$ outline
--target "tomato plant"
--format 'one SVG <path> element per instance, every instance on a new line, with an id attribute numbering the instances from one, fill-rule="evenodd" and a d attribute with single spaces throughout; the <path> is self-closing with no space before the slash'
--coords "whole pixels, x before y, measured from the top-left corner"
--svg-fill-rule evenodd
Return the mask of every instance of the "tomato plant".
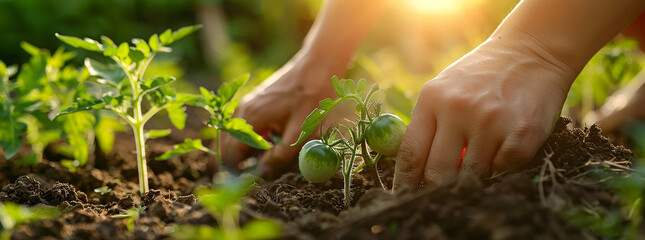
<path id="1" fill-rule="evenodd" d="M 55 34 L 60 40 L 74 47 L 101 53 L 112 60 L 116 64 L 105 64 L 89 58 L 85 60 L 85 64 L 91 76 L 106 88 L 105 92 L 99 97 L 89 96 L 77 98 L 67 108 L 60 111 L 59 116 L 85 110 L 102 109 L 111 111 L 122 118 L 133 130 L 135 139 L 139 180 L 139 189 L 142 194 L 149 190 L 148 183 L 145 145 L 146 139 L 166 136 L 170 133 L 170 129 L 154 130 L 145 131 L 144 126 L 150 119 L 162 110 L 166 110 L 172 124 L 178 129 L 184 129 L 186 117 L 183 105 L 194 103 L 200 100 L 200 96 L 178 93 L 167 85 L 177 80 L 171 76 L 157 76 L 144 78 L 147 67 L 157 54 L 171 51 L 169 45 L 199 29 L 202 26 L 190 26 L 181 28 L 174 32 L 169 29 L 159 35 L 153 34 L 148 41 L 133 38 L 131 46 L 127 41 L 118 45 L 106 36 L 101 36 L 101 43 L 95 40 L 87 38 L 83 39 Z"/>
<path id="2" fill-rule="evenodd" d="M 374 176 L 384 189 L 386 189 L 378 170 L 377 164 L 382 155 L 394 155 L 400 143 L 402 136 L 405 131 L 405 125 L 400 118 L 390 114 L 380 115 L 380 104 L 373 100 L 374 93 L 380 88 L 376 83 L 365 93 L 367 82 L 364 78 L 356 82 L 350 79 L 345 79 L 342 83 L 335 75 L 331 81 L 333 87 L 338 97 L 335 101 L 329 98 L 320 101 L 320 107 L 313 110 L 302 124 L 302 131 L 297 142 L 291 146 L 298 145 L 305 141 L 322 122 L 328 113 L 341 102 L 350 99 L 357 103 L 356 110 L 359 116 L 358 120 L 349 122 L 344 128 L 330 127 L 322 137 L 322 141 L 310 141 L 302 148 L 299 158 L 299 167 L 304 177 L 311 182 L 321 182 L 327 180 L 337 171 L 338 167 L 333 168 L 337 156 L 340 160 L 340 165 L 344 180 L 344 204 L 349 207 L 351 200 L 351 182 L 352 174 L 361 171 L 367 166 L 369 176 Z M 377 150 L 373 157 L 371 150 Z M 346 134 L 342 133 L 341 129 L 345 130 Z M 334 155 L 332 151 L 339 151 Z M 355 161 L 361 158 L 360 162 Z"/>
<path id="3" fill-rule="evenodd" d="M 218 171 L 224 170 L 221 159 L 221 150 L 219 146 L 219 138 L 222 131 L 226 132 L 235 138 L 252 147 L 265 150 L 271 148 L 271 144 L 254 131 L 252 126 L 243 119 L 232 117 L 235 109 L 240 101 L 234 98 L 239 89 L 245 84 L 250 75 L 246 74 L 234 80 L 221 85 L 216 94 L 207 90 L 204 88 L 200 88 L 201 95 L 201 99 L 190 103 L 205 109 L 210 115 L 209 125 L 218 131 L 215 137 L 216 144 L 215 145 L 217 150 L 213 151 L 203 146 L 201 140 L 195 140 L 187 139 L 181 144 L 176 145 L 173 150 L 168 151 L 157 158 L 157 160 L 166 160 L 172 157 L 188 153 L 193 151 L 200 150 L 216 156 L 218 164 Z"/>

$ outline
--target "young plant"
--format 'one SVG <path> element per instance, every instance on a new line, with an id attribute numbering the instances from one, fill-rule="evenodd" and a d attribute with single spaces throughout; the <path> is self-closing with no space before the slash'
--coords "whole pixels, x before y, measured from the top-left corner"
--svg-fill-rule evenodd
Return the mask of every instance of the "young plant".
<path id="1" fill-rule="evenodd" d="M 374 94 L 379 88 L 377 84 L 373 85 L 367 93 L 363 94 L 367 84 L 364 78 L 355 83 L 352 79 L 347 79 L 342 83 L 335 75 L 331 82 L 338 97 L 335 101 L 329 98 L 320 101 L 320 108 L 316 108 L 304 121 L 299 139 L 292 146 L 298 145 L 305 141 L 322 122 L 328 113 L 341 102 L 347 100 L 354 100 L 357 104 L 356 108 L 359 118 L 355 121 L 348 121 L 344 128 L 330 127 L 320 140 L 312 140 L 305 144 L 299 153 L 299 166 L 304 178 L 314 183 L 328 180 L 337 171 L 340 164 L 344 181 L 344 204 L 349 207 L 351 200 L 351 188 L 352 174 L 360 171 L 366 166 L 370 169 L 367 176 L 374 176 L 384 189 L 386 189 L 378 171 L 377 163 L 381 156 L 390 156 L 396 154 L 406 128 L 402 120 L 395 115 L 389 114 L 380 115 L 380 105 L 372 99 Z M 355 165 L 359 156 L 362 160 L 359 165 Z M 343 134 L 340 129 L 346 130 L 347 139 Z M 373 155 L 370 150 L 374 150 L 377 153 Z"/>
<path id="2" fill-rule="evenodd" d="M 63 212 L 57 207 L 29 207 L 21 206 L 11 202 L 0 202 L 0 240 L 10 240 L 15 228 L 20 225 L 26 222 L 31 221 L 59 216 Z"/>
<path id="3" fill-rule="evenodd" d="M 217 94 L 211 92 L 204 88 L 200 88 L 202 100 L 191 103 L 202 108 L 209 112 L 210 118 L 208 125 L 218 131 L 215 137 L 216 144 L 215 145 L 217 150 L 213 151 L 203 146 L 201 140 L 195 140 L 187 139 L 181 144 L 176 145 L 173 150 L 167 152 L 155 159 L 160 160 L 166 160 L 172 157 L 199 150 L 212 154 L 217 158 L 218 170 L 222 172 L 223 168 L 221 158 L 221 151 L 219 141 L 222 130 L 244 143 L 252 147 L 265 150 L 271 148 L 271 144 L 265 140 L 262 136 L 253 131 L 253 127 L 241 118 L 234 118 L 233 113 L 239 102 L 238 99 L 234 98 L 239 89 L 245 84 L 250 75 L 246 74 L 236 79 L 222 84 L 217 91 Z"/>
<path id="4" fill-rule="evenodd" d="M 281 229 L 280 225 L 273 221 L 266 219 L 255 219 L 247 222 L 241 227 L 239 213 L 241 209 L 241 201 L 250 186 L 254 183 L 256 179 L 249 175 L 243 175 L 239 177 L 234 177 L 228 174 L 222 174 L 218 177 L 222 180 L 215 187 L 199 189 L 196 191 L 200 204 L 214 217 L 219 227 L 205 226 L 181 225 L 175 226 L 172 236 L 181 239 L 225 239 L 229 240 L 246 239 L 275 239 L 281 237 Z"/>
<path id="5" fill-rule="evenodd" d="M 140 215 L 146 208 L 146 206 L 138 206 L 140 207 L 129 209 L 127 210 L 126 214 L 114 215 L 113 214 L 112 218 L 122 219 L 126 219 L 126 226 L 130 232 L 134 231 L 134 226 L 135 228 L 134 222 L 138 219 L 139 219 Z"/>
<path id="6" fill-rule="evenodd" d="M 89 71 L 90 75 L 97 78 L 97 82 L 108 88 L 100 97 L 77 98 L 70 107 L 61 111 L 58 116 L 80 111 L 95 109 L 102 109 L 111 111 L 122 118 L 133 130 L 135 138 L 140 191 L 142 195 L 149 190 L 148 184 L 145 142 L 150 138 L 167 136 L 171 130 L 144 130 L 145 123 L 162 110 L 166 110 L 171 122 L 177 128 L 182 130 L 185 125 L 186 115 L 182 106 L 199 100 L 199 96 L 177 93 L 168 84 L 174 82 L 175 78 L 171 76 L 158 76 L 143 78 L 147 67 L 158 53 L 172 51 L 167 46 L 199 29 L 201 26 L 188 26 L 173 32 L 169 29 L 159 35 L 155 34 L 150 37 L 148 41 L 140 39 L 132 39 L 132 46 L 126 42 L 117 45 L 109 37 L 101 36 L 101 43 L 89 38 L 82 39 L 55 34 L 60 40 L 74 47 L 101 53 L 112 60 L 117 64 L 104 64 L 89 58 L 85 60 L 85 65 Z"/>

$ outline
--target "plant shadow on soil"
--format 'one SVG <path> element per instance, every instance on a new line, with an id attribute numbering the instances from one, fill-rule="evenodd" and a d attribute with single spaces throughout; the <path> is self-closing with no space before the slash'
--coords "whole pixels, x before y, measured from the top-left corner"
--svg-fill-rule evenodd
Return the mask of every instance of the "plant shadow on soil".
<path id="1" fill-rule="evenodd" d="M 420 190 L 404 189 L 392 194 L 359 174 L 352 180 L 353 206 L 345 211 L 343 204 L 342 177 L 338 174 L 323 184 L 310 184 L 295 172 L 288 173 L 273 181 L 261 181 L 253 185 L 242 201 L 241 224 L 255 218 L 269 218 L 280 222 L 283 227 L 283 239 L 519 239 L 581 239 L 618 236 L 621 232 L 595 232 L 571 221 L 563 213 L 579 208 L 608 212 L 621 207 L 619 198 L 606 183 L 614 179 L 624 179 L 630 176 L 632 153 L 624 147 L 612 145 L 595 126 L 584 129 L 567 129 L 570 120 L 563 118 L 556 125 L 554 131 L 532 162 L 522 169 L 483 181 L 465 176 L 439 186 L 427 187 Z M 15 230 L 12 239 L 171 239 L 168 226 L 175 224 L 191 224 L 216 225 L 214 218 L 202 207 L 191 193 L 196 187 L 209 185 L 206 169 L 207 155 L 196 152 L 164 162 L 150 161 L 150 185 L 152 190 L 140 199 L 137 193 L 136 165 L 129 137 L 124 137 L 110 154 L 96 153 L 94 168 L 71 173 L 56 160 L 44 160 L 35 166 L 20 167 L 0 157 L 0 201 L 10 201 L 29 206 L 42 204 L 60 206 L 64 214 L 57 218 L 34 221 L 20 226 Z M 146 206 L 132 232 L 127 229 L 126 220 L 109 217 L 141 205 Z M 149 140 L 149 159 L 171 149 L 173 141 L 169 139 Z M 392 183 L 393 165 L 384 163 L 380 168 L 387 184 Z M 107 186 L 112 190 L 104 194 L 95 193 L 93 189 Z M 56 159 L 55 154 L 46 154 L 46 159 Z M 629 223 L 619 221 L 618 228 Z"/>

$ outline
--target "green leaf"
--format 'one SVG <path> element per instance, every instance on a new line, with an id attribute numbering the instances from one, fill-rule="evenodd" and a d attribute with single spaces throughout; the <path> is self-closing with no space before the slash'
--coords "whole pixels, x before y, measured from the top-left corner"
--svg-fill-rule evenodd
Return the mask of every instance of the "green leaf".
<path id="1" fill-rule="evenodd" d="M 148 44 L 150 48 L 153 52 L 157 52 L 159 48 L 159 39 L 157 34 L 153 34 L 150 38 L 148 42 Z"/>
<path id="2" fill-rule="evenodd" d="M 63 122 L 63 130 L 67 137 L 67 140 L 72 150 L 72 155 L 74 159 L 78 161 L 78 166 L 84 166 L 87 161 L 89 153 L 89 145 L 87 139 L 85 135 L 94 125 L 95 121 L 95 117 L 91 114 L 87 112 L 77 112 L 65 115 L 60 117 L 58 120 Z"/>
<path id="3" fill-rule="evenodd" d="M 193 26 L 189 26 L 183 27 L 172 33 L 171 40 L 171 42 L 169 43 L 175 42 L 196 31 L 202 28 L 202 25 L 191 25 Z"/>
<path id="4" fill-rule="evenodd" d="M 125 43 L 120 44 L 117 50 L 117 51 L 116 55 L 121 59 L 126 59 L 126 57 L 128 57 L 130 51 L 129 46 L 128 44 L 124 42 Z"/>
<path id="5" fill-rule="evenodd" d="M 0 60 L 0 78 L 1 78 L 7 75 L 6 72 L 7 68 L 5 63 L 4 62 Z"/>
<path id="6" fill-rule="evenodd" d="M 186 138 L 183 143 L 178 144 L 174 146 L 173 150 L 168 151 L 164 153 L 160 156 L 155 158 L 155 160 L 167 160 L 171 158 L 189 153 L 197 150 L 201 150 L 204 148 L 201 139 L 194 139 L 196 140 Z"/>
<path id="7" fill-rule="evenodd" d="M 168 29 L 165 31 L 160 35 L 159 36 L 159 40 L 160 40 L 162 45 L 167 45 L 171 43 L 172 43 L 172 34 L 171 29 Z"/>
<path id="8" fill-rule="evenodd" d="M 317 108 L 312 111 L 307 117 L 303 123 L 301 127 L 302 131 L 297 141 L 290 146 L 296 146 L 300 144 L 305 141 L 307 137 L 309 137 L 322 122 L 328 113 L 343 100 L 342 98 L 334 101 L 328 98 L 323 100 L 319 103 L 321 108 L 321 109 Z"/>
<path id="9" fill-rule="evenodd" d="M 178 93 L 173 101 L 174 104 L 190 105 L 195 106 L 203 106 L 203 98 L 199 95 L 194 94 Z"/>
<path id="10" fill-rule="evenodd" d="M 102 52 L 102 50 L 103 46 L 96 41 L 88 38 L 82 39 L 74 37 L 61 35 L 57 33 L 56 32 L 56 37 L 63 42 L 73 47 L 84 49 L 89 51 Z"/>
<path id="11" fill-rule="evenodd" d="M 20 44 L 21 48 L 26 52 L 33 56 L 39 56 L 43 53 L 41 53 L 41 49 L 27 42 L 23 41 Z"/>
<path id="12" fill-rule="evenodd" d="M 91 76 L 98 77 L 97 82 L 108 85 L 113 87 L 119 89 L 121 83 L 126 76 L 124 71 L 116 65 L 111 64 L 105 65 L 93 59 L 87 58 L 85 61 L 85 65 L 89 72 Z"/>
<path id="13" fill-rule="evenodd" d="M 111 57 L 116 56 L 117 52 L 117 47 L 115 43 L 108 37 L 106 36 L 101 36 L 101 40 L 104 47 L 103 55 L 109 57 Z"/>
<path id="14" fill-rule="evenodd" d="M 33 153 L 25 157 L 19 159 L 20 166 L 34 166 L 38 164 L 38 161 L 37 154 Z"/>
<path id="15" fill-rule="evenodd" d="M 265 150 L 271 148 L 271 144 L 269 143 L 257 133 L 253 131 L 253 127 L 249 124 L 243 119 L 239 118 L 233 118 L 223 124 L 222 130 L 228 133 L 235 138 L 248 145 L 254 148 L 261 149 Z"/>
<path id="16" fill-rule="evenodd" d="M 225 105 L 223 109 L 222 114 L 224 118 L 228 118 L 232 116 L 235 110 L 239 104 L 239 100 L 235 99 L 237 100 L 234 100 Z"/>
<path id="17" fill-rule="evenodd" d="M 150 48 L 148 44 L 144 41 L 139 41 L 136 45 L 136 49 L 140 51 L 144 54 L 145 57 L 149 57 L 150 55 Z"/>
<path id="18" fill-rule="evenodd" d="M 105 106 L 105 102 L 101 99 L 82 99 L 80 98 L 69 107 L 63 110 L 59 113 L 56 115 L 58 116 L 75 112 L 80 111 L 92 109 L 103 109 Z"/>
<path id="19" fill-rule="evenodd" d="M 178 104 L 174 104 L 166 108 L 167 113 L 169 118 L 171 122 L 176 128 L 180 130 L 184 128 L 187 117 L 183 105 Z"/>
<path id="20" fill-rule="evenodd" d="M 255 219 L 257 220 L 252 220 L 246 223 L 241 229 L 243 238 L 246 239 L 276 239 L 281 237 L 282 233 L 281 225 L 276 222 L 272 220 L 266 219 Z"/>
<path id="21" fill-rule="evenodd" d="M 353 93 L 354 89 L 354 81 L 350 79 L 345 79 L 343 86 L 343 91 L 345 95 L 349 95 Z"/>
<path id="22" fill-rule="evenodd" d="M 334 75 L 331 80 L 332 86 L 338 97 L 344 97 L 345 95 L 341 86 L 340 85 L 340 81 L 337 76 Z"/>
<path id="23" fill-rule="evenodd" d="M 155 76 L 147 79 L 143 82 L 142 86 L 141 86 L 143 90 L 148 91 L 153 91 L 160 87 L 176 81 L 176 78 L 175 78 L 171 76 Z"/>
<path id="24" fill-rule="evenodd" d="M 4 153 L 6 159 L 9 159 L 16 155 L 22 143 L 22 133 L 26 130 L 26 126 L 24 123 L 18 122 L 10 115 L 9 118 L 0 120 L 0 145 L 3 149 Z"/>
<path id="25" fill-rule="evenodd" d="M 101 119 L 100 117 L 95 129 L 96 137 L 98 144 L 103 153 L 111 153 L 114 145 L 115 137 L 115 132 L 121 132 L 125 130 L 125 127 L 118 121 L 112 118 L 105 117 Z"/>
<path id="26" fill-rule="evenodd" d="M 356 87 L 356 93 L 359 93 L 363 91 L 364 90 L 365 90 L 367 82 L 366 79 L 362 78 L 357 82 Z"/>
<path id="27" fill-rule="evenodd" d="M 128 56 L 133 62 L 138 62 L 142 61 L 145 57 L 145 54 L 141 51 L 136 49 L 134 50 L 130 50 Z"/>
<path id="28" fill-rule="evenodd" d="M 144 134 L 146 139 L 150 139 L 166 137 L 167 136 L 171 133 L 171 129 L 153 129 L 146 131 Z"/>
<path id="29" fill-rule="evenodd" d="M 223 83 L 219 88 L 218 91 L 218 96 L 222 99 L 222 103 L 220 104 L 224 104 L 230 102 L 233 98 L 237 92 L 246 82 L 249 78 L 251 76 L 247 73 L 231 81 Z"/>

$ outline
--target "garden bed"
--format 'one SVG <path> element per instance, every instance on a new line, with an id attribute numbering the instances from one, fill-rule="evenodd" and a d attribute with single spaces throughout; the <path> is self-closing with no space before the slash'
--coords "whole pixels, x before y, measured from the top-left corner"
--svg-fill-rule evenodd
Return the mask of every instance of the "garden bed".
<path id="1" fill-rule="evenodd" d="M 518 239 L 522 238 L 567 239 L 613 237 L 624 236 L 631 229 L 641 230 L 629 219 L 642 215 L 640 206 L 625 214 L 625 194 L 618 185 L 632 181 L 631 152 L 620 146 L 615 146 L 599 134 L 599 129 L 594 126 L 586 129 L 567 129 L 568 120 L 562 119 L 556 126 L 554 132 L 529 165 L 521 170 L 482 181 L 468 176 L 463 176 L 451 182 L 418 190 L 404 189 L 392 194 L 359 174 L 353 178 L 353 200 L 351 208 L 345 209 L 343 202 L 343 178 L 339 173 L 329 181 L 319 184 L 308 183 L 296 172 L 290 172 L 273 181 L 261 180 L 250 187 L 247 196 L 243 199 L 240 220 L 242 224 L 254 218 L 268 218 L 279 222 L 285 239 Z M 172 239 L 173 225 L 182 224 L 215 226 L 217 222 L 192 193 L 197 187 L 210 185 L 207 163 L 211 157 L 205 153 L 197 152 L 165 161 L 149 161 L 150 192 L 142 197 L 138 197 L 137 172 L 132 137 L 121 137 L 111 154 L 96 153 L 93 168 L 88 167 L 72 172 L 59 164 L 60 157 L 47 151 L 45 160 L 34 166 L 19 167 L 13 162 L 0 157 L 0 201 L 9 201 L 28 206 L 41 205 L 61 206 L 63 213 L 60 217 L 29 222 L 16 228 L 12 239 Z M 149 140 L 148 155 L 151 159 L 171 149 L 175 138 Z M 127 219 L 112 218 L 139 206 L 146 206 L 134 223 L 134 228 L 129 231 Z M 386 184 L 391 186 L 393 165 L 383 161 L 380 165 Z M 94 190 L 106 186 L 111 190 L 102 194 Z M 26 155 L 29 148 L 24 146 L 19 155 Z"/>

